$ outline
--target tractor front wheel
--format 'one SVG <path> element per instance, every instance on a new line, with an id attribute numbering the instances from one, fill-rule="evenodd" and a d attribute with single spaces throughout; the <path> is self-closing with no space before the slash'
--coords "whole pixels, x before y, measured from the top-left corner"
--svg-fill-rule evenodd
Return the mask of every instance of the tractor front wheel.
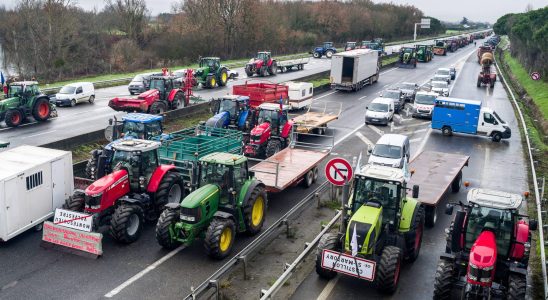
<path id="1" fill-rule="evenodd" d="M 233 246 L 235 235 L 236 234 L 234 222 L 230 219 L 218 218 L 214 218 L 211 222 L 207 230 L 204 241 L 204 246 L 207 253 L 210 257 L 217 259 L 222 259 L 226 257 L 230 253 Z"/>
<path id="2" fill-rule="evenodd" d="M 282 149 L 280 140 L 275 139 L 271 139 L 268 143 L 266 149 L 266 156 L 267 158 L 270 157 L 281 150 Z"/>
<path id="3" fill-rule="evenodd" d="M 217 83 L 216 79 L 214 75 L 208 75 L 206 78 L 206 88 L 210 88 L 211 89 L 216 87 Z"/>
<path id="4" fill-rule="evenodd" d="M 377 289 L 382 292 L 391 294 L 394 293 L 397 288 L 401 267 L 401 260 L 402 256 L 401 249 L 397 247 L 393 246 L 386 246 L 383 250 L 381 256 L 380 262 L 378 265 L 375 283 Z"/>
<path id="5" fill-rule="evenodd" d="M 170 172 L 165 174 L 160 183 L 157 190 L 155 195 L 157 211 L 161 213 L 164 209 L 164 206 L 169 203 L 174 203 L 178 204 L 181 202 L 184 195 L 184 185 L 182 179 L 178 173 L 174 172 Z"/>
<path id="6" fill-rule="evenodd" d="M 47 99 L 45 98 L 38 98 L 34 104 L 32 111 L 32 115 L 36 120 L 37 121 L 45 121 L 50 117 L 51 109 L 50 105 Z"/>
<path id="7" fill-rule="evenodd" d="M 451 295 L 453 287 L 454 273 L 454 266 L 453 262 L 446 259 L 441 259 L 438 263 L 437 269 L 435 274 L 433 299 L 440 300 L 451 299 Z"/>
<path id="8" fill-rule="evenodd" d="M 321 238 L 318 244 L 316 251 L 316 262 L 315 266 L 316 272 L 319 276 L 325 279 L 331 279 L 336 276 L 337 272 L 327 269 L 322 267 L 323 254 L 323 250 L 331 250 L 335 251 L 340 250 L 340 240 L 338 234 L 334 233 L 325 233 Z"/>
<path id="9" fill-rule="evenodd" d="M 19 126 L 22 122 L 23 121 L 23 117 L 22 112 L 16 109 L 13 109 L 6 112 L 5 119 L 6 125 L 9 127 L 15 127 Z"/>
<path id="10" fill-rule="evenodd" d="M 175 225 L 179 219 L 179 210 L 175 209 L 168 208 L 163 211 L 156 225 L 155 235 L 158 243 L 165 249 L 174 249 L 181 244 L 179 241 L 174 238 L 175 230 Z"/>
<path id="11" fill-rule="evenodd" d="M 66 209 L 77 212 L 82 212 L 84 211 L 85 203 L 85 196 L 83 193 L 79 192 L 75 192 L 72 196 L 68 198 L 63 206 L 64 209 Z"/>
<path id="12" fill-rule="evenodd" d="M 313 55 L 314 58 L 321 58 L 321 54 L 318 52 L 314 52 Z"/>
<path id="13" fill-rule="evenodd" d="M 421 206 L 417 206 L 413 221 L 412 226 L 409 231 L 405 234 L 405 238 L 407 254 L 406 257 L 408 261 L 413 262 L 417 259 L 419 255 L 422 242 L 424 227 L 425 223 L 424 208 Z"/>
<path id="14" fill-rule="evenodd" d="M 144 215 L 143 210 L 140 206 L 132 204 L 122 204 L 117 207 L 112 217 L 110 227 L 110 233 L 115 240 L 127 244 L 133 243 L 140 237 L 143 227 Z"/>
<path id="15" fill-rule="evenodd" d="M 261 186 L 257 186 L 253 191 L 250 196 L 245 202 L 243 206 L 244 220 L 246 227 L 247 233 L 252 236 L 258 233 L 261 229 L 264 223 L 265 218 L 265 214 L 267 207 L 267 195 L 265 189 Z"/>
<path id="16" fill-rule="evenodd" d="M 219 86 L 226 86 L 226 85 L 228 81 L 228 74 L 227 70 L 223 68 L 220 73 L 219 80 Z"/>
<path id="17" fill-rule="evenodd" d="M 518 274 L 511 274 L 509 277 L 508 281 L 509 285 L 508 294 L 508 299 L 513 300 L 520 300 L 525 299 L 526 293 L 526 277 L 522 275 Z"/>
<path id="18" fill-rule="evenodd" d="M 272 62 L 271 66 L 270 66 L 268 71 L 270 75 L 276 75 L 278 70 L 277 63 L 275 60 L 274 62 Z"/>

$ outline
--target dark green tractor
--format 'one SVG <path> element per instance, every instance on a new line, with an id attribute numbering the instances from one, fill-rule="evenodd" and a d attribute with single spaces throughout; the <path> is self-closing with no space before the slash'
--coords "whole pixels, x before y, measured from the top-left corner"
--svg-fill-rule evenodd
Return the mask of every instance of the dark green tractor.
<path id="1" fill-rule="evenodd" d="M 0 101 L 0 121 L 5 121 L 7 126 L 12 127 L 16 127 L 27 121 L 28 117 L 32 117 L 39 122 L 43 122 L 56 115 L 55 108 L 50 104 L 48 96 L 44 94 L 39 90 L 37 81 L 25 81 L 23 82 L 14 82 L 9 85 L 7 99 Z"/>
<path id="2" fill-rule="evenodd" d="M 397 62 L 397 67 L 402 68 L 416 68 L 417 64 L 417 52 L 415 48 L 413 47 L 402 47 L 400 50 L 399 54 L 399 58 Z"/>
<path id="3" fill-rule="evenodd" d="M 156 226 L 156 239 L 161 246 L 168 249 L 172 249 L 182 245 L 191 245 L 197 237 L 203 239 L 206 252 L 210 257 L 221 259 L 230 254 L 236 234 L 244 232 L 251 235 L 257 234 L 262 228 L 267 205 L 267 196 L 264 184 L 255 178 L 252 173 L 248 171 L 248 159 L 244 156 L 230 153 L 216 152 L 205 156 L 200 159 L 200 166 L 199 173 L 200 181 L 199 188 L 185 197 L 180 204 L 169 204 L 160 217 Z"/>
<path id="4" fill-rule="evenodd" d="M 219 57 L 202 57 L 199 61 L 199 67 L 194 73 L 195 79 L 196 77 L 198 83 L 202 85 L 202 87 L 207 88 L 214 88 L 217 86 L 226 86 L 227 82 L 231 78 L 227 67 L 221 65 L 221 61 Z"/>
<path id="5" fill-rule="evenodd" d="M 432 60 L 433 58 L 433 46 L 431 45 L 415 45 L 416 50 L 417 54 L 417 58 L 419 62 L 428 62 Z"/>
<path id="6" fill-rule="evenodd" d="M 316 258 L 316 271 L 319 276 L 328 279 L 333 278 L 337 272 L 350 275 L 372 282 L 377 289 L 386 293 L 392 293 L 396 290 L 403 260 L 415 261 L 419 255 L 422 239 L 425 219 L 423 206 L 416 199 L 419 193 L 418 186 L 413 187 L 413 198 L 407 196 L 406 178 L 402 169 L 375 165 L 367 165 L 354 177 L 353 192 L 344 208 L 345 212 L 342 223 L 345 232 L 335 233 L 327 233 L 321 238 L 317 247 Z"/>

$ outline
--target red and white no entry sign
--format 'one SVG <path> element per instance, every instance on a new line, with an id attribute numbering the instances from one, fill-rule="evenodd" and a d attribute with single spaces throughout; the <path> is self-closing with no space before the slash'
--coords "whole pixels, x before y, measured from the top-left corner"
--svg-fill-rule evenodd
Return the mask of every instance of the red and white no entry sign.
<path id="1" fill-rule="evenodd" d="M 541 79 L 539 78 L 541 77 L 539 72 L 532 72 L 530 75 L 531 78 L 536 81 L 537 80 Z"/>
<path id="2" fill-rule="evenodd" d="M 332 184 L 341 186 L 345 184 L 353 176 L 353 172 L 352 168 L 350 164 L 346 159 L 340 158 L 333 158 L 326 164 L 325 171 L 326 177 Z"/>

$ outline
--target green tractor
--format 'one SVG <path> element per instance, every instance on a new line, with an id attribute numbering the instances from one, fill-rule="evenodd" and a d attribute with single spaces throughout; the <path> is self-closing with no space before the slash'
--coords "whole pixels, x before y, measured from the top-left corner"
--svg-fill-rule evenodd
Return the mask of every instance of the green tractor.
<path id="1" fill-rule="evenodd" d="M 331 279 L 339 272 L 372 282 L 379 291 L 392 294 L 396 289 L 403 260 L 412 262 L 416 260 L 420 251 L 425 221 L 423 206 L 418 201 L 419 186 L 413 186 L 412 193 L 412 198 L 407 197 L 406 177 L 402 169 L 376 165 L 367 165 L 358 172 L 354 179 L 352 192 L 347 203 L 344 207 L 342 226 L 344 232 L 334 233 L 327 233 L 322 236 L 317 247 L 316 258 L 316 272 L 321 278 Z"/>
<path id="2" fill-rule="evenodd" d="M 413 47 L 402 47 L 400 50 L 399 54 L 399 58 L 396 64 L 398 68 L 416 68 L 417 64 L 417 52 L 415 48 Z"/>
<path id="3" fill-rule="evenodd" d="M 222 65 L 219 57 L 201 57 L 199 60 L 199 67 L 194 73 L 197 83 L 201 84 L 205 88 L 214 88 L 217 86 L 221 87 L 226 85 L 231 76 L 227 67 Z"/>
<path id="4" fill-rule="evenodd" d="M 416 50 L 417 54 L 417 58 L 419 62 L 428 62 L 432 60 L 433 58 L 433 46 L 431 45 L 415 45 Z"/>
<path id="5" fill-rule="evenodd" d="M 244 232 L 250 235 L 257 234 L 262 228 L 267 205 L 267 196 L 264 184 L 255 178 L 248 168 L 248 159 L 242 155 L 220 152 L 215 152 L 201 158 L 199 171 L 200 187 L 185 197 L 180 204 L 171 204 L 166 206 L 156 225 L 156 239 L 161 246 L 168 249 L 173 249 L 181 245 L 191 245 L 197 237 L 203 239 L 206 252 L 209 256 L 220 260 L 230 254 L 236 234 Z"/>
<path id="6" fill-rule="evenodd" d="M 50 104 L 48 96 L 42 93 L 39 89 L 37 81 L 24 81 L 22 82 L 14 82 L 9 85 L 7 99 L 0 101 L 0 121 L 5 121 L 7 126 L 12 127 L 17 127 L 27 120 L 28 117 L 32 116 L 36 121 L 41 122 L 45 121 L 52 117 L 56 116 L 56 109 Z"/>

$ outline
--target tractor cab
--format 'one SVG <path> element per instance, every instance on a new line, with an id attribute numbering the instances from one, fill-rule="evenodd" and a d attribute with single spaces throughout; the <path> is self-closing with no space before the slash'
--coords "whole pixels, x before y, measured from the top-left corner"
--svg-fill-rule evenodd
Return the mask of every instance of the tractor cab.
<path id="1" fill-rule="evenodd" d="M 139 113 L 130 113 L 123 116 L 120 122 L 116 118 L 108 120 L 110 124 L 105 131 L 105 136 L 110 142 L 119 138 L 130 139 L 142 139 L 149 140 L 153 138 L 162 136 L 163 132 L 163 124 L 162 126 L 163 117 L 159 115 L 154 115 Z"/>
<path id="2" fill-rule="evenodd" d="M 324 42 L 323 44 L 323 48 L 326 49 L 333 48 L 333 42 Z"/>
<path id="3" fill-rule="evenodd" d="M 220 58 L 218 57 L 201 57 L 199 63 L 199 68 L 208 68 L 211 70 L 217 70 L 220 66 L 221 65 Z"/>
<path id="4" fill-rule="evenodd" d="M 200 186 L 204 186 L 208 184 L 213 184 L 219 187 L 220 191 L 220 206 L 236 205 L 235 201 L 248 177 L 248 168 L 247 159 L 245 156 L 232 154 L 230 153 L 219 152 L 205 156 L 201 159 L 200 176 Z"/>
<path id="5" fill-rule="evenodd" d="M 269 123 L 271 127 L 276 134 L 279 134 L 288 120 L 288 112 L 290 108 L 288 105 L 281 105 L 273 103 L 264 103 L 259 106 L 259 111 L 257 121 L 258 119 L 258 124 Z"/>
<path id="6" fill-rule="evenodd" d="M 245 124 L 251 116 L 251 113 L 249 105 L 249 96 L 228 95 L 213 101 L 213 110 L 214 115 L 206 122 L 206 126 L 217 128 L 226 128 L 233 126 L 241 130 L 248 128 L 252 124 Z"/>
<path id="7" fill-rule="evenodd" d="M 26 81 L 22 82 L 14 82 L 10 84 L 9 85 L 8 94 L 8 98 L 16 97 L 20 97 L 24 99 L 31 98 L 29 97 L 40 95 L 41 93 L 38 87 L 38 83 L 35 81 Z"/>
<path id="8" fill-rule="evenodd" d="M 268 62 L 271 58 L 271 52 L 258 52 L 257 54 L 257 58 L 258 60 L 262 60 L 263 62 L 268 63 Z"/>
<path id="9" fill-rule="evenodd" d="M 161 146 L 160 142 L 144 140 L 133 139 L 131 140 L 119 140 L 112 145 L 113 150 L 114 150 L 111 163 L 114 171 L 123 169 L 127 171 L 130 184 L 130 190 L 133 191 L 145 192 L 151 177 L 156 169 L 159 165 L 158 155 L 156 150 Z"/>
<path id="10" fill-rule="evenodd" d="M 159 98 L 164 100 L 168 98 L 169 93 L 174 89 L 178 89 L 182 86 L 182 81 L 179 77 L 172 75 L 167 76 L 151 76 L 150 81 L 150 90 L 158 90 L 159 94 Z"/>
<path id="11" fill-rule="evenodd" d="M 357 43 L 355 42 L 347 42 L 345 46 L 345 51 L 348 51 L 356 49 L 356 47 Z"/>

